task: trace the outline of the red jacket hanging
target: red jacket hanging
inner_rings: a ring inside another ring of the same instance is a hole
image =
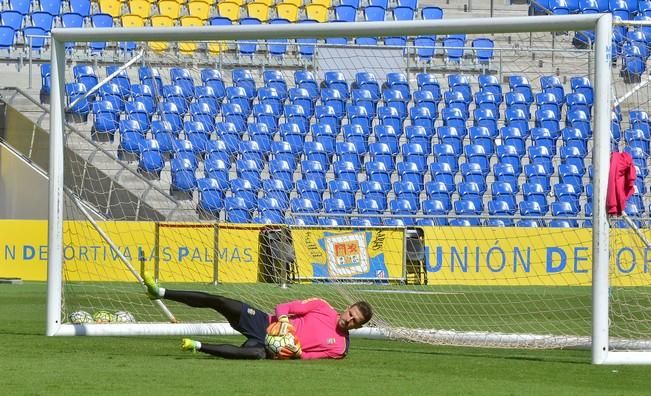
[[[634,193],[634,189],[636,177],[636,170],[631,157],[628,153],[613,152],[611,155],[606,202],[608,215],[621,215],[626,206],[626,202],[630,196]]]

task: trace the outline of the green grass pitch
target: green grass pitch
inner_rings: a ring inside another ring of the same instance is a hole
[[[649,391],[649,368],[642,366],[594,366],[590,364],[590,352],[582,350],[516,350],[445,347],[389,341],[352,339],[350,355],[342,361],[231,361],[180,351],[178,337],[44,337],[46,285],[42,283],[25,283],[21,285],[0,285],[0,337],[1,341],[0,388],[3,395],[124,394],[128,395],[245,394],[264,394],[301,395],[305,394],[374,395],[647,395]],[[211,342],[241,343],[242,337],[208,337]]]

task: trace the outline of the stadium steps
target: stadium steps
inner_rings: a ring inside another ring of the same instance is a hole
[[[86,175],[85,182],[94,182],[90,185],[86,184],[82,198],[92,206],[96,212],[108,219],[154,220],[179,220],[192,221],[198,219],[193,201],[178,201],[169,196],[164,188],[166,177],[161,175],[162,181],[150,181],[136,173],[137,164],[124,164],[116,159],[111,149],[105,144],[99,144],[91,141],[85,131],[69,132],[66,138],[67,147],[71,150],[66,153],[66,177],[79,178],[75,185],[79,185],[82,175]],[[36,125],[47,131],[49,130],[49,114],[33,100],[14,90],[5,89],[0,92],[10,106],[19,111]],[[77,129],[78,125],[72,124],[73,128]]]

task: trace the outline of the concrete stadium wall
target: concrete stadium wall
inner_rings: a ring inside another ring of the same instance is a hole
[[[4,145],[0,143],[0,218],[5,219],[47,219],[48,213],[48,178],[36,170],[17,154]]]

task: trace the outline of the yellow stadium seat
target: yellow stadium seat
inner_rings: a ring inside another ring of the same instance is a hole
[[[184,27],[199,26],[203,26],[204,24],[203,20],[197,16],[184,16],[179,19],[180,25]],[[184,54],[190,54],[196,51],[198,46],[198,42],[179,42],[179,51]]]
[[[111,15],[114,18],[118,18],[121,14],[121,4],[120,0],[99,0],[99,7],[101,12]]]
[[[305,8],[306,14],[308,19],[312,19],[321,22],[328,22],[328,8],[321,4],[317,4],[311,3],[313,4],[308,4]]]
[[[303,0],[285,0],[281,3],[287,3],[296,5],[299,8],[303,7]]]
[[[217,3],[217,7],[219,15],[220,16],[228,18],[232,21],[238,21],[240,16],[240,5],[234,2],[228,1]]]
[[[212,6],[202,0],[190,0],[187,4],[188,11],[190,16],[195,16],[205,21],[209,18]]]
[[[163,15],[155,15],[150,18],[152,27],[173,27],[173,20],[169,16]],[[154,51],[159,52],[165,51],[169,49],[169,42],[162,41],[164,42],[148,42],[149,47]]]
[[[139,27],[144,27],[144,20],[140,15],[132,14],[125,14],[120,17],[121,19],[121,23],[122,27],[128,27],[132,28]]]
[[[327,8],[331,8],[332,6],[332,0],[312,0],[311,3],[312,4],[319,4],[324,6]]]
[[[253,1],[263,3],[270,7],[274,6],[275,0],[255,0]]]
[[[247,2],[247,0],[216,0],[217,4],[225,2],[231,2],[236,4],[239,6],[244,6]]]
[[[269,12],[270,10],[268,5],[264,3],[258,1],[254,1],[246,5],[247,12],[249,17],[255,18],[259,19],[263,23],[268,21],[269,17]]]
[[[175,0],[160,0],[158,4],[160,15],[164,15],[169,17],[172,19],[178,19],[181,11],[181,7],[179,3]]]
[[[150,18],[151,12],[151,3],[147,0],[129,0],[128,5],[131,14],[137,15],[144,19]]]
[[[298,20],[299,8],[294,4],[286,2],[275,5],[276,12],[279,18],[283,18],[288,20],[291,22],[295,22]]]

